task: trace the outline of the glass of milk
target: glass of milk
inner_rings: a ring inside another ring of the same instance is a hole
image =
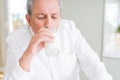
[[[56,29],[53,28],[55,27],[48,29],[54,36],[54,38],[53,42],[45,42],[45,47],[46,55],[49,56],[57,56],[59,53],[60,48],[59,50],[60,46],[60,40],[59,35]]]

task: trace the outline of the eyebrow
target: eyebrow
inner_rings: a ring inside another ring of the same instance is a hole
[[[43,13],[37,13],[37,15],[46,15]]]
[[[37,15],[45,15],[47,14],[41,13],[37,13]],[[60,13],[54,13],[51,15],[58,15]]]

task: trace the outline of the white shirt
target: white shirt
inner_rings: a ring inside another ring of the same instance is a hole
[[[4,77],[4,80],[80,80],[79,71],[80,68],[84,71],[87,77],[91,80],[112,80],[112,78],[108,73],[105,68],[104,64],[101,62],[100,61],[97,55],[91,48],[87,43],[83,37],[80,33],[80,32],[75,26],[74,22],[69,20],[61,20],[61,21],[58,32],[60,37],[60,45],[61,43],[60,50],[60,54],[57,56],[50,57],[46,56],[45,49],[42,50],[36,54],[32,60],[30,68],[30,72],[26,72],[20,67],[19,66],[19,59],[22,55],[28,46],[30,42],[32,35],[31,31],[29,27],[24,27],[16,31],[8,37],[7,41],[8,45],[7,58],[6,69]]]

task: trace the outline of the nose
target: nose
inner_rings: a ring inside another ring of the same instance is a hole
[[[45,25],[43,25],[47,28],[50,28],[52,25],[52,19],[49,17],[48,17],[45,22]]]

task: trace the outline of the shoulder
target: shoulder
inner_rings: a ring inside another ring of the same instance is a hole
[[[22,27],[16,30],[9,34],[7,38],[7,42],[11,42],[12,40],[12,42],[19,41],[26,38],[31,35],[30,31],[28,26],[23,26],[25,27]]]
[[[65,37],[65,34],[67,38],[68,36],[69,40],[73,40],[71,41],[76,42],[79,40],[80,42],[83,38],[83,37],[79,29],[78,30],[78,26],[77,28],[76,25],[74,21],[65,19],[62,19],[60,25],[60,30],[61,34],[64,34]],[[62,36],[63,36],[64,35],[62,35]]]
[[[63,30],[64,28],[65,31],[73,34],[74,33],[78,33],[79,35],[80,31],[76,26],[75,22],[72,20],[62,19],[60,25],[60,29]]]
[[[75,22],[73,20],[63,19],[62,18],[60,25],[62,26],[75,27]]]

